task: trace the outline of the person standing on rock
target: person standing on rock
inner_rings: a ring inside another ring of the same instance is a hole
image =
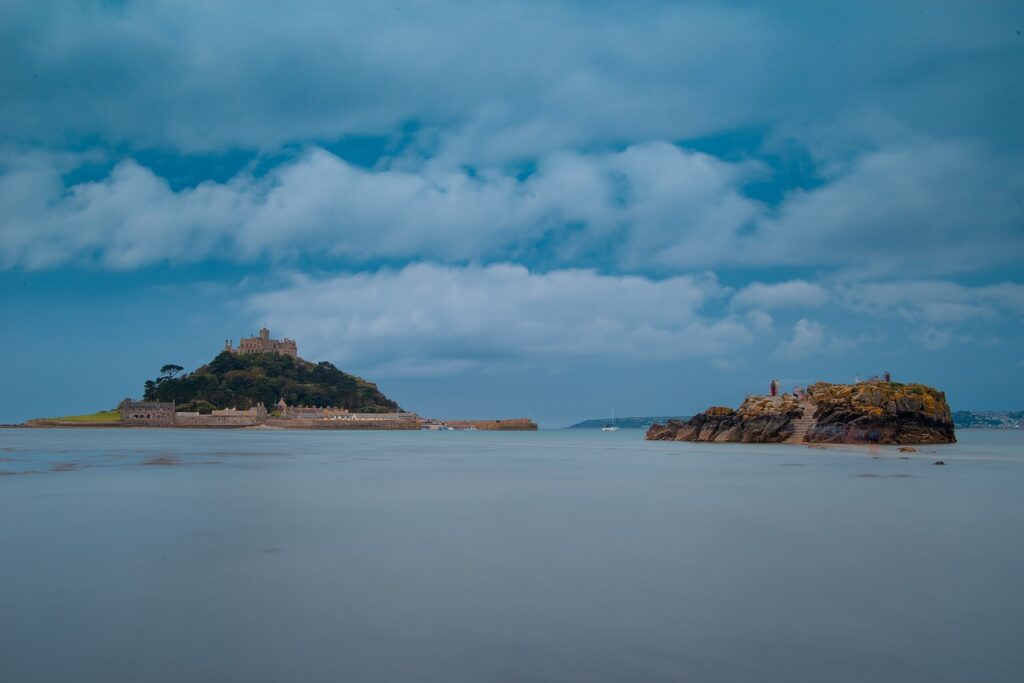
[[[778,396],[779,384],[779,379],[773,379],[770,384],[770,396],[774,397]]]

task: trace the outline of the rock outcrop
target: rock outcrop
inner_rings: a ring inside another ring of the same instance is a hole
[[[924,385],[873,381],[847,385],[817,383],[807,389],[816,407],[815,415],[816,423],[808,430],[807,441],[821,443],[844,443],[911,444],[952,443],[956,441],[952,415],[943,392]]]
[[[738,410],[722,407],[713,407],[685,422],[673,420],[664,425],[656,424],[648,430],[646,438],[650,440],[750,443],[782,443],[791,437],[798,441],[797,425],[808,403],[813,406],[814,420],[803,439],[804,443],[890,444],[950,443],[956,441],[951,413],[943,393],[925,385],[874,381],[849,385],[819,383],[812,385],[802,401],[788,394],[777,397],[749,396]]]
[[[737,411],[726,407],[713,407],[685,422],[671,420],[665,425],[653,425],[647,432],[647,439],[652,440],[758,443],[777,443],[786,440],[792,433],[794,428],[793,421],[802,415],[802,409],[796,398],[791,395],[784,395],[779,397],[749,396]]]

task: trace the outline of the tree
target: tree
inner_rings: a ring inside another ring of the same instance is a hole
[[[183,367],[175,364],[166,364],[160,368],[161,377],[158,381],[174,379],[176,375],[184,369]]]

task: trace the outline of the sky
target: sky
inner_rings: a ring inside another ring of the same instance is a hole
[[[1024,360],[1024,5],[1018,2],[534,2],[293,2],[232,1],[64,2],[6,0],[0,11],[0,423],[109,409],[170,362],[193,369],[263,325],[298,342],[300,355],[366,377],[407,409],[439,418],[531,417],[552,428],[594,416],[691,414],[712,405],[736,405],[778,377],[785,389],[819,380],[847,382],[891,371],[895,380],[924,382],[945,390],[953,409],[1021,409]]]

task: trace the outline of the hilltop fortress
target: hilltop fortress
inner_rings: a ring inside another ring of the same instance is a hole
[[[237,349],[234,348],[231,340],[226,340],[224,350],[228,352],[241,354],[262,353],[271,353],[298,358],[296,341],[288,338],[278,339],[272,339],[268,328],[262,327],[257,336],[240,339]]]

